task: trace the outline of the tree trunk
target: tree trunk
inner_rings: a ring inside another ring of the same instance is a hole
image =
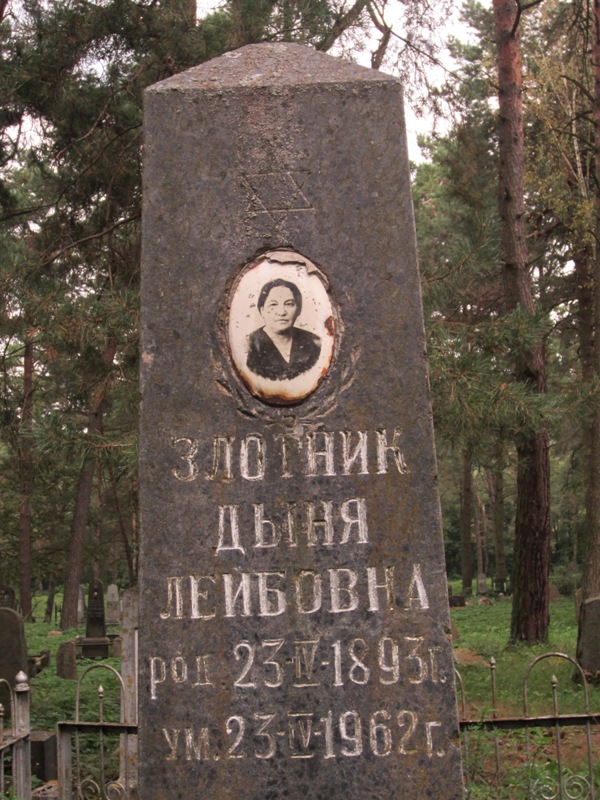
[[[64,593],[61,620],[61,630],[77,627],[77,611],[86,531],[96,463],[95,455],[90,447],[85,456],[80,472],[76,493],[74,512],[71,527],[71,534],[64,586]],[[102,433],[102,418],[106,402],[108,376],[101,383],[94,397],[88,423],[88,436],[91,440]],[[114,360],[117,346],[116,340],[111,338],[103,355],[104,364],[108,369]]]
[[[504,443],[499,439],[497,444],[496,463],[493,469],[487,472],[488,489],[492,511],[494,548],[495,558],[494,585],[495,590],[502,593],[506,592],[506,562],[504,532],[504,518],[505,514],[504,501]]]
[[[465,451],[463,455],[463,465],[461,495],[460,532],[461,538],[461,558],[462,586],[464,594],[472,595],[473,568],[472,549],[472,527],[473,505],[472,468],[470,452]]]
[[[52,623],[52,617],[54,606],[55,595],[56,581],[53,573],[50,577],[48,587],[48,594],[45,611],[44,618],[44,623]]]
[[[477,495],[476,512],[476,540],[477,574],[477,594],[487,594],[487,576],[488,564],[487,541],[487,518],[485,505]]]
[[[21,426],[20,464],[21,478],[20,528],[19,545],[20,573],[20,599],[21,613],[24,619],[30,620],[32,616],[32,603],[31,582],[32,578],[31,563],[31,505],[32,464],[31,445],[33,410],[33,390],[34,358],[32,337],[28,331],[25,336],[23,371],[23,400]]]
[[[600,599],[600,405],[596,391],[592,412],[590,432],[590,446],[586,492],[586,551],[582,579],[582,600],[584,605],[592,599]],[[600,233],[600,0],[594,0],[593,7],[594,19],[592,57],[595,83],[594,102],[595,167],[596,241],[593,271],[593,302],[594,320],[593,353],[591,377],[597,380],[600,376],[600,241],[598,237]],[[577,649],[577,657],[583,670],[596,679],[600,673],[600,653],[594,643],[595,616],[587,614],[582,606],[579,622]]]
[[[529,272],[524,220],[524,133],[522,109],[522,67],[518,28],[520,9],[516,0],[493,0],[498,71],[499,129],[499,183],[498,202],[500,222],[500,241],[507,312],[517,309],[532,317],[535,311]],[[511,640],[532,643],[547,640],[549,620],[549,554],[550,532],[549,501],[549,445],[547,431],[523,431],[517,438],[517,505],[515,525],[515,559],[513,581],[513,604],[511,626]],[[516,355],[515,378],[540,394],[545,391],[545,369],[543,341],[535,346]]]
[[[128,569],[129,584],[130,588],[136,585],[137,581],[137,575],[133,556],[132,547],[128,535],[125,522],[119,501],[118,486],[114,475],[114,471],[109,463],[108,467],[115,508],[127,563]]]

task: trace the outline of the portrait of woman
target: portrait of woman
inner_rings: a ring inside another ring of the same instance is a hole
[[[338,317],[330,296],[328,279],[322,270],[306,257],[295,251],[281,249],[266,252],[242,267],[233,283],[228,298],[227,337],[231,359],[239,376],[251,393],[262,401],[274,405],[294,405],[315,391],[328,374],[334,355]]]
[[[273,380],[290,380],[309,370],[317,363],[321,350],[320,338],[309,331],[293,326],[302,311],[302,295],[298,287],[292,282],[282,279],[275,279],[265,284],[260,291],[256,307],[265,324],[251,333],[248,338],[248,347],[247,368],[256,375]]]

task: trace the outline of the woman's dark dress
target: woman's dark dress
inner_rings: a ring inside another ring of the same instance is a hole
[[[247,368],[261,377],[273,380],[293,379],[312,368],[317,362],[321,349],[319,337],[305,330],[293,327],[291,332],[292,338],[292,346],[288,363],[262,327],[248,335],[249,349],[247,360]]]

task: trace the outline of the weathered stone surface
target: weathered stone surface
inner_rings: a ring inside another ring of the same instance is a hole
[[[121,674],[125,689],[125,694],[123,708],[123,716],[125,721],[134,723],[137,719],[138,636],[139,620],[139,594],[137,589],[129,589],[122,594],[122,655]],[[121,735],[120,740],[119,756],[120,770],[120,784],[129,786],[130,795],[133,800],[137,799],[138,770],[138,737],[134,735]]]
[[[27,674],[28,667],[27,658],[27,648],[22,617],[14,609],[0,608],[0,680],[6,680],[14,689],[16,676],[21,671]],[[10,693],[8,687],[0,682],[0,703],[4,706],[6,719],[10,716]]]
[[[16,597],[14,589],[11,587],[0,583],[0,608],[9,608],[15,610],[17,606],[16,601]]]
[[[92,579],[89,586],[88,595],[86,626],[86,637],[102,637],[106,635],[104,596],[104,591],[102,582],[98,579]]]
[[[253,45],[151,87],[146,94],[144,185],[141,481],[140,628],[140,797],[162,800],[205,796],[219,800],[382,800],[462,797],[450,631],[401,90],[397,80],[294,45]],[[280,370],[256,333],[268,324],[259,296],[273,277],[292,311],[284,337],[292,346]],[[317,381],[311,372],[329,345],[332,353]],[[312,310],[330,307],[330,320]],[[302,293],[301,313],[291,283]]]
[[[89,585],[86,624],[86,636],[80,640],[82,654],[83,658],[108,658],[110,642],[106,635],[105,611],[104,602],[104,590],[102,582],[98,579],[92,579]]]
[[[592,680],[598,680],[600,673],[600,660],[599,656],[600,650],[600,597],[595,597],[581,603],[579,617],[579,632],[577,652],[577,660],[584,671]]]
[[[56,672],[57,676],[64,679],[75,680],[77,677],[77,667],[76,663],[77,655],[76,641],[70,640],[61,643],[57,651],[56,660]]]
[[[106,625],[120,625],[121,619],[121,612],[118,586],[115,584],[110,584],[107,588]]]
[[[86,623],[86,613],[85,592],[84,588],[80,585],[78,596],[77,619],[77,623],[78,627],[83,627]]]

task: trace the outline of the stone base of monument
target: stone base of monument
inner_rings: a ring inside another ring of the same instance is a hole
[[[585,601],[581,605],[579,617],[579,633],[577,649],[577,659],[588,680],[596,683],[600,683],[600,659],[598,655],[600,651],[600,597],[595,597]]]
[[[51,650],[44,650],[37,654],[28,654],[27,659],[28,667],[27,674],[29,678],[33,678],[45,667],[50,665],[51,657]]]
[[[95,659],[102,659],[108,658],[111,645],[111,639],[107,636],[103,637],[78,637],[76,642],[82,658]]]
[[[41,730],[43,731],[32,731],[30,735],[31,761],[31,767],[32,775],[36,776],[39,780],[46,782],[57,780],[58,775],[57,766],[57,739],[55,731]]]

